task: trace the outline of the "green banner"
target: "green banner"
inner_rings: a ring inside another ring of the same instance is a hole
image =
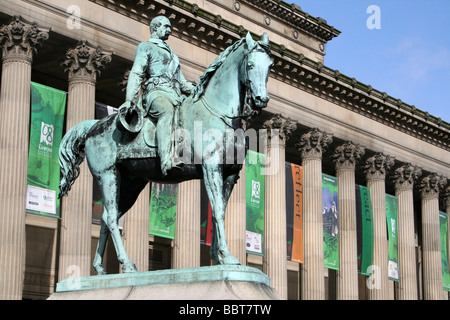
[[[245,165],[246,183],[246,248],[248,253],[259,255],[263,255],[264,213],[265,183],[265,177],[262,173],[265,161],[265,155],[249,150],[247,154]]]
[[[443,289],[450,292],[450,275],[449,268],[448,249],[447,245],[448,241],[448,214],[440,211],[439,213],[440,223],[440,229],[441,249],[442,265],[443,285]]]
[[[66,92],[58,90],[37,83],[31,82],[31,115],[29,152],[27,178],[26,211],[28,213],[44,215],[59,218],[60,214],[59,186],[60,178],[60,167],[58,161],[58,156],[62,135],[66,102]]]
[[[168,184],[152,183],[149,215],[150,213],[149,222],[149,234],[171,239],[175,239],[175,226],[177,202],[177,197],[178,185],[174,184]]]
[[[398,231],[397,222],[397,197],[387,194],[386,195],[386,212],[387,226],[389,247],[388,248],[388,275],[389,279],[395,281],[399,281],[398,268],[398,252],[397,229]]]
[[[373,265],[374,236],[373,213],[370,193],[370,189],[364,186],[356,185],[355,188],[356,210],[357,232],[357,248],[358,272],[362,275],[370,276],[369,267]]]
[[[329,175],[322,174],[322,188],[323,228],[324,250],[324,266],[330,269],[339,270],[339,246],[338,223],[338,178]]]

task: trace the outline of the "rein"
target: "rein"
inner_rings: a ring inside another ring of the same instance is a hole
[[[251,88],[249,84],[250,80],[246,78],[248,73],[247,70],[247,66],[246,62],[248,56],[254,49],[244,54],[244,58],[241,62],[241,68],[245,62],[245,79],[241,82],[245,84],[246,91],[244,99],[244,106],[242,112],[236,116],[231,116],[221,113],[208,102],[203,94],[200,99],[205,107],[213,116],[217,117],[223,121],[226,125],[232,128],[234,127],[228,122],[236,119],[246,120],[256,115],[258,115],[262,112],[259,110],[255,111],[249,103],[248,100],[251,99]],[[248,110],[248,112],[245,111]]]

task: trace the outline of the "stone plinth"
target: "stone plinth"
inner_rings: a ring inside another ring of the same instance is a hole
[[[48,300],[176,300],[281,300],[280,296],[270,285],[270,279],[258,269],[238,265],[236,266],[215,266],[181,269],[172,269],[133,273],[92,276],[66,279],[58,283],[56,292],[50,296]]]

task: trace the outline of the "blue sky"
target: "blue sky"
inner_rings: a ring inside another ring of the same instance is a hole
[[[341,31],[340,35],[327,43],[326,48],[325,65],[357,80],[417,108],[450,123],[450,30],[450,0],[285,0],[285,2],[298,4],[302,10],[315,17],[322,17],[330,25]],[[376,5],[379,9],[379,15],[374,11],[367,12],[370,5]],[[367,25],[369,19],[369,26],[376,26],[375,22],[379,22],[379,28],[370,29]]]

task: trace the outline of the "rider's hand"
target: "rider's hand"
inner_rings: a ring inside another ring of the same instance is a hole
[[[131,102],[129,101],[125,101],[119,108],[119,112],[124,113],[128,113],[132,108],[133,107]]]

